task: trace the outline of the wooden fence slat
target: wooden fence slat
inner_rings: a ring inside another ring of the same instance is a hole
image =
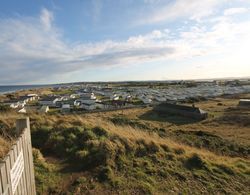
[[[24,194],[25,189],[23,177],[24,173],[24,169],[23,171],[20,179],[20,182],[21,194]],[[20,136],[19,135],[19,139],[17,143],[18,151],[20,154],[22,150],[21,141],[22,137]]]
[[[28,189],[27,180],[27,173],[26,169],[27,171],[26,167],[23,172],[23,178],[22,176],[23,182],[23,186],[24,190],[23,192],[24,194],[28,194],[27,189]],[[24,160],[24,164],[25,162],[25,155],[24,148],[25,146],[23,140],[24,142],[24,134],[21,135],[20,146],[23,152]]]
[[[10,164],[9,171],[7,168],[7,171],[9,174],[14,164],[14,149],[12,148],[9,153]],[[12,183],[10,178],[10,182],[9,185],[10,183],[11,193],[12,191],[11,195],[14,195],[14,192],[12,190]]]
[[[28,176],[29,184],[28,182],[29,188],[29,194],[31,194],[31,189],[30,191],[31,187],[31,177],[30,166],[28,156],[28,149],[27,145],[28,147],[27,140],[27,131],[26,133],[25,140],[26,148],[25,146],[26,154],[25,160],[28,168],[27,167]]]
[[[32,194],[31,191],[31,184],[30,167],[28,157],[28,151],[27,136],[27,131],[25,131],[24,137],[24,141],[23,139],[25,147],[23,148],[24,150],[24,161],[26,165],[26,169],[25,172],[26,170],[27,180],[27,184],[28,188],[26,189],[29,189],[27,194],[29,195]]]
[[[17,141],[13,146],[13,151],[14,163],[15,163],[18,156]],[[17,195],[21,193],[20,190],[20,188],[18,184],[16,190],[15,194],[17,194]],[[14,165],[15,164],[12,164],[12,169]]]
[[[31,182],[31,186],[32,192],[35,192],[35,188],[34,187],[35,183],[34,174],[33,162],[32,157],[32,151],[30,147],[28,149],[28,155],[30,170]]]
[[[1,168],[0,170],[0,194],[2,195],[4,191],[3,192],[3,188],[2,184],[3,182],[2,183],[2,178],[1,174],[2,176],[1,172]],[[4,164],[3,166],[0,162],[0,167],[4,166]]]
[[[32,184],[31,180],[32,182],[31,173],[32,175],[31,168],[29,158],[29,147],[28,138],[29,140],[28,136],[28,132],[26,130],[26,147],[27,145],[26,150],[26,157],[27,167],[30,167],[28,168],[29,174],[29,182],[30,180],[29,186],[30,192],[28,193],[32,194]]]
[[[7,190],[8,190],[8,194],[12,195],[10,194],[12,194],[11,182],[10,175],[10,169],[11,165],[10,161],[10,157],[9,154],[5,160],[5,165],[7,178],[8,186],[9,186]]]
[[[30,124],[29,118],[26,118],[26,122],[28,143],[29,157],[30,166],[31,180],[31,184],[32,194],[36,194],[35,184],[34,169],[33,161],[32,146],[31,139]]]
[[[8,181],[7,183],[7,176],[5,163],[1,163],[0,167],[0,171],[1,183],[1,191],[0,192],[3,193],[5,192],[7,185]]]
[[[25,187],[24,189],[24,185],[23,180],[24,170],[21,175],[19,186],[21,195],[22,194],[26,194],[24,192]],[[21,143],[21,136],[19,136],[17,143],[17,147],[18,155],[18,157],[21,152],[22,150],[20,143]]]

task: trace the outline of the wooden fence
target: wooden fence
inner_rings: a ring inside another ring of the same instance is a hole
[[[11,149],[2,161],[0,161],[0,195],[36,195],[34,173],[33,161],[31,141],[30,128],[29,118],[24,119],[18,119],[16,123],[16,131],[17,139],[14,145],[12,145]]]

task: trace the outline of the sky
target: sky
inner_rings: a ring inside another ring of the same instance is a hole
[[[107,0],[9,0],[0,2],[0,85],[21,84],[43,84],[86,81],[118,81],[141,80],[171,80],[194,79],[207,79],[229,77],[250,77],[250,0]]]

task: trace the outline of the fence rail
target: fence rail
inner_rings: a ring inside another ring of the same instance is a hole
[[[18,137],[16,141],[12,146],[11,149],[4,159],[0,161],[0,194],[5,195],[36,195],[35,185],[34,170],[32,152],[29,117],[24,119],[18,119],[16,122],[16,134]]]

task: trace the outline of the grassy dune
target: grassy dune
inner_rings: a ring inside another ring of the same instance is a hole
[[[197,194],[250,194],[250,127],[249,123],[250,115],[249,110],[240,110],[236,108],[237,98],[221,98],[213,100],[197,103],[202,108],[210,112],[209,118],[204,121],[196,121],[171,115],[167,116],[159,115],[150,108],[99,113],[72,115],[55,114],[45,115],[30,114],[31,120],[33,151],[35,164],[36,182],[38,194],[115,194],[119,193],[126,194],[174,194],[178,193]],[[14,127],[14,120],[21,115],[13,113],[1,113],[0,122],[2,129],[10,129]]]

